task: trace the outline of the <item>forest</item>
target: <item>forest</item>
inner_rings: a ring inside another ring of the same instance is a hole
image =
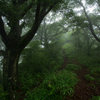
[[[100,100],[100,25],[99,21],[100,15],[100,0],[0,0],[0,100]]]

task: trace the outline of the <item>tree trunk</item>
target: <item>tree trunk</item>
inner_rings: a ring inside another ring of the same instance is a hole
[[[9,94],[7,97],[8,100],[17,100],[15,99],[16,97],[15,92],[18,87],[18,81],[19,83],[18,74],[18,63],[19,57],[21,52],[19,52],[15,49],[13,48],[12,50],[6,49],[3,63],[3,83],[4,91],[7,91]]]

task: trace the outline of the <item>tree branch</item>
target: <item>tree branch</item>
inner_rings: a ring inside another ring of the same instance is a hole
[[[35,18],[36,21],[39,19],[40,15],[40,6],[41,6],[39,2],[41,0],[38,0],[36,11]],[[39,24],[38,22],[40,21],[37,22]]]
[[[8,43],[8,37],[4,28],[4,23],[1,17],[1,14],[0,16],[0,34],[5,45],[9,44]]]
[[[91,21],[86,11],[84,6],[83,5],[80,1],[74,0],[75,1],[80,4],[83,8],[83,10],[87,19],[89,23],[89,28],[92,34],[97,41],[100,42],[100,40],[96,35],[93,28]]]
[[[100,42],[100,40],[96,35],[93,28],[91,21],[89,17],[86,12],[85,8],[84,7],[84,12],[87,19],[89,23],[89,28],[92,34],[97,41]]]
[[[32,8],[33,4],[33,2],[31,2],[28,7],[26,7],[24,11],[21,15],[22,17]]]
[[[21,43],[22,41],[21,46],[21,48],[24,48],[31,40],[34,36],[36,32],[37,31],[39,26],[40,26],[40,24],[43,19],[48,13],[57,3],[58,2],[54,2],[53,4],[46,8],[44,8],[46,9],[42,8],[45,9],[40,11],[41,8],[40,3],[38,0],[35,16],[35,20],[32,27],[27,33],[26,35],[25,33],[25,35],[21,37]],[[48,8],[48,9],[47,10],[47,8]],[[41,13],[41,11],[42,11],[42,12]]]

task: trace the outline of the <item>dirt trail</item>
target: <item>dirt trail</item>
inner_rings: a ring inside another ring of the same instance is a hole
[[[78,77],[80,80],[76,86],[74,93],[72,97],[68,97],[64,100],[89,100],[93,97],[91,96],[96,96],[100,95],[100,87],[93,87],[92,83],[93,84],[94,83],[86,81],[86,78],[85,80],[84,75],[88,74],[87,68],[83,68],[85,67],[82,68],[78,70],[77,71],[76,73]]]
[[[58,71],[65,69],[68,63],[68,57],[66,55],[64,58],[64,61],[61,68],[58,69]]]
[[[87,81],[84,77],[84,75],[85,75],[89,73],[89,71],[88,71],[86,66],[82,66],[76,59],[75,61],[74,59],[73,64],[81,65],[79,66],[83,67],[75,72],[76,73],[78,78],[79,78],[79,82],[78,83],[75,87],[74,93],[72,97],[65,97],[67,98],[63,100],[89,100],[93,97],[91,96],[99,96],[100,94],[100,87],[94,87],[93,84],[95,84],[95,83]],[[69,58],[65,57],[64,62],[62,66],[62,70],[63,69],[66,67],[64,66],[68,64],[68,61],[65,60],[69,60],[67,59]]]

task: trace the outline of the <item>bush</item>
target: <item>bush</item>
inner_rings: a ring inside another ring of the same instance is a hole
[[[100,67],[98,67],[94,66],[96,67],[91,67],[90,70],[90,75],[93,76],[98,83],[99,85],[100,83]]]
[[[77,56],[77,58],[82,65],[85,66],[89,66],[90,67],[95,65],[99,65],[100,67],[99,62],[100,64],[99,60],[100,58],[94,57],[90,57],[83,55],[84,56],[80,55],[82,56]]]
[[[83,76],[87,79],[86,80],[90,81],[94,81],[96,79],[94,78],[88,74]]]
[[[92,99],[89,100],[100,100],[100,96],[92,96]]]
[[[91,67],[93,68],[89,68],[91,69],[90,74],[92,75],[99,76],[100,74],[100,67]]]
[[[7,100],[6,97],[8,94],[8,93],[3,91],[3,87],[4,86],[0,85],[0,100]]]
[[[63,100],[61,99],[65,97],[63,96],[69,96],[73,94],[74,92],[74,87],[75,85],[78,81],[77,77],[76,79],[76,74],[68,71],[67,70],[64,70],[60,71],[57,73],[52,74],[47,77],[43,82],[44,83],[41,83],[39,87],[36,87],[33,91],[29,91],[26,93],[27,97],[25,100]]]
[[[77,69],[82,68],[78,65],[73,64],[69,64],[66,66],[66,70],[74,71],[75,70],[79,70]]]

